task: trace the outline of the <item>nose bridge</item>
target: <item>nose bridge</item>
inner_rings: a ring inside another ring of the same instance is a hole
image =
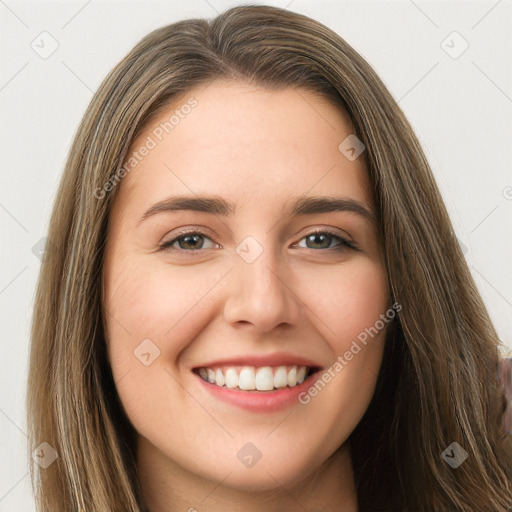
[[[239,244],[236,250],[235,267],[231,277],[233,285],[230,289],[225,308],[225,318],[229,323],[243,322],[252,324],[257,330],[268,331],[283,323],[293,324],[298,321],[300,313],[300,305],[298,299],[293,292],[293,283],[286,283],[288,273],[285,272],[285,263],[280,256],[279,252],[272,247],[264,245],[252,237],[248,237]]]

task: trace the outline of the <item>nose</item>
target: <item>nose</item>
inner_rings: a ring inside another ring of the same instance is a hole
[[[232,325],[248,324],[255,330],[261,333],[267,333],[281,325],[296,325],[300,319],[301,309],[301,301],[294,291],[294,283],[290,273],[285,271],[284,262],[279,259],[279,255],[272,255],[270,251],[265,250],[255,262],[248,263],[242,258],[237,256],[234,269],[230,274],[231,283],[224,309],[224,318]]]

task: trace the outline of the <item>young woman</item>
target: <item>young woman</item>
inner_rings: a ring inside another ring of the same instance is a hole
[[[371,67],[338,35],[309,18],[279,8],[248,6],[231,9],[212,21],[187,20],[159,29],[145,37],[108,76],[91,102],[75,138],[55,204],[48,235],[54,249],[43,261],[34,314],[27,405],[31,450],[55,450],[54,463],[31,467],[38,511],[309,511],[512,511],[512,445],[502,423],[508,401],[497,377],[500,343],[472,279],[426,159],[407,120]]]

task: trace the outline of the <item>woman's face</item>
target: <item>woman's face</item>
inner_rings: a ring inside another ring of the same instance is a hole
[[[181,471],[250,491],[289,485],[321,466],[344,443],[362,417],[372,397],[382,357],[385,329],[382,318],[390,306],[386,275],[380,251],[369,182],[363,159],[355,151],[348,118],[325,99],[305,89],[268,90],[233,82],[215,82],[193,90],[149,122],[130,149],[131,158],[111,212],[104,270],[104,304],[109,358],[116,386],[127,416],[139,434],[139,450],[147,451],[161,471]]]

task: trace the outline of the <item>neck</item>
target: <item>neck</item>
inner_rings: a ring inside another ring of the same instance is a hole
[[[139,478],[143,497],[147,505],[147,512],[176,512],[180,511],[199,512],[236,512],[242,509],[246,512],[278,512],[285,510],[292,512],[302,512],[306,510],[321,510],[325,512],[357,512],[357,503],[350,451],[350,446],[346,443],[319,467],[305,475],[297,477],[294,484],[285,488],[277,483],[275,489],[259,493],[251,492],[229,486],[228,482],[215,482],[187,471],[166,457],[145,438],[139,436],[137,453]]]

